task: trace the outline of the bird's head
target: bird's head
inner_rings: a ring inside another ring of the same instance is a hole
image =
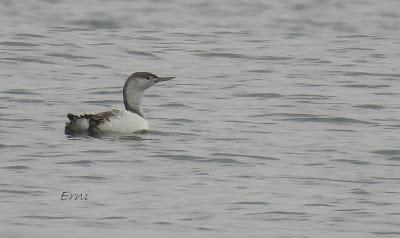
[[[149,88],[153,85],[160,82],[170,80],[176,77],[158,77],[157,75],[147,72],[137,72],[135,73],[134,73],[127,79],[126,84],[134,84],[136,88],[144,91],[145,90]]]

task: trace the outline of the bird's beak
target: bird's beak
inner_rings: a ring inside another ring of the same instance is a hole
[[[158,78],[157,78],[155,82],[158,83],[158,82],[167,81],[172,79],[176,77],[160,77]]]

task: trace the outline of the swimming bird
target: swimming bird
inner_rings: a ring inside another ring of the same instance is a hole
[[[135,132],[149,129],[149,125],[145,118],[142,107],[142,100],[143,92],[155,84],[163,81],[167,81],[176,77],[159,77],[154,74],[147,72],[135,72],[125,82],[123,89],[123,99],[125,107],[125,110],[115,109],[109,111],[92,114],[75,115],[69,112],[67,116],[70,121],[66,123],[65,130],[65,134],[69,135],[84,134],[93,136],[97,136],[109,133],[133,133]]]

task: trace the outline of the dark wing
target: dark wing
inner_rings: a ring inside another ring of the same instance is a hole
[[[117,115],[118,111],[119,110],[111,110],[113,111],[109,111],[93,114],[86,114],[80,115],[78,116],[70,113],[66,115],[70,121],[66,123],[65,132],[65,134],[69,134],[67,135],[82,133],[82,131],[77,131],[76,128],[79,128],[78,124],[83,120],[87,120],[89,126],[85,132],[92,136],[100,136],[102,133],[97,126],[106,121],[110,121],[111,118]]]

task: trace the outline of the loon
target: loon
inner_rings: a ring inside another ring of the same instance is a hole
[[[91,136],[97,136],[109,133],[132,133],[149,129],[149,125],[145,118],[142,107],[142,96],[144,91],[159,82],[171,80],[176,77],[159,77],[154,74],[147,72],[135,72],[125,82],[123,89],[123,99],[125,107],[125,110],[115,109],[109,111],[92,114],[75,115],[71,113],[66,114],[69,120],[65,126],[65,135],[72,135],[83,134]]]

